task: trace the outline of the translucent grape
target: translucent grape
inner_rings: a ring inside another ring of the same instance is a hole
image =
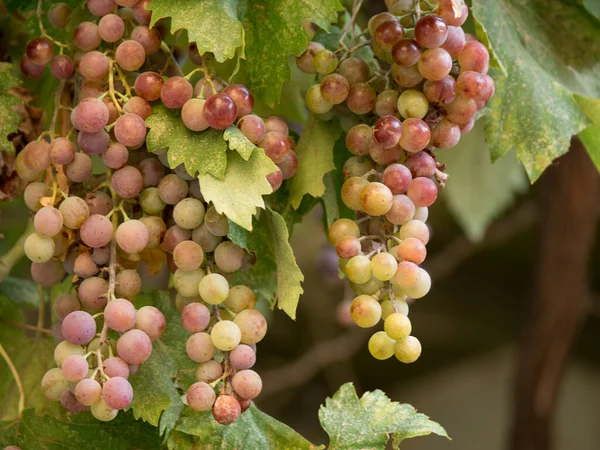
[[[368,347],[369,351],[373,357],[379,360],[385,360],[389,358],[394,355],[394,346],[395,342],[383,331],[379,331],[372,335],[368,343]]]
[[[405,162],[406,167],[409,169],[413,177],[420,177],[431,178],[435,173],[436,168],[436,164],[435,160],[429,153],[425,152],[419,152],[409,156]]]
[[[459,125],[468,123],[472,119],[473,119],[477,111],[477,105],[474,100],[458,94],[453,101],[445,106],[447,117],[448,120]]]
[[[313,61],[313,65],[316,72],[320,74],[329,74],[335,71],[338,65],[339,61],[335,53],[327,49],[323,49],[318,52],[314,55]]]
[[[21,72],[28,78],[33,79],[38,78],[42,76],[45,70],[45,65],[39,65],[35,64],[28,58],[26,54],[22,56],[19,64]]]
[[[392,313],[385,319],[384,324],[384,328],[385,332],[390,338],[395,340],[407,338],[410,334],[412,330],[412,326],[410,320],[406,315],[399,313]]]
[[[96,324],[94,319],[89,313],[82,311],[73,311],[64,318],[61,330],[65,340],[71,343],[80,345],[89,343],[94,338],[96,331]]]
[[[415,86],[421,82],[423,78],[418,69],[416,64],[413,66],[405,67],[395,64],[392,67],[392,75],[397,84],[401,87],[406,88],[410,88]]]
[[[413,117],[422,119],[426,115],[429,108],[429,104],[424,94],[415,90],[406,90],[399,96],[398,103],[398,110],[401,116],[407,119]]]
[[[223,320],[216,323],[213,327],[210,334],[214,346],[220,350],[225,351],[231,351],[240,344],[241,338],[242,336],[240,328],[234,322],[227,320]]]
[[[27,185],[24,192],[24,201],[29,210],[35,212],[42,208],[40,201],[42,197],[52,196],[52,191],[49,186],[41,182],[34,182]]]
[[[108,108],[106,106],[102,101],[95,98],[85,98],[75,108],[73,112],[78,130],[92,133],[103,130],[103,128],[107,125],[109,116]]]
[[[385,300],[381,302],[382,312],[382,317],[384,320],[392,314],[393,314],[397,311],[399,313],[404,315],[408,315],[409,311],[409,307],[405,300],[397,298],[394,300]]]
[[[404,37],[404,29],[400,23],[396,20],[390,20],[382,23],[375,28],[374,41],[382,50],[391,50],[394,45]]]
[[[235,103],[231,97],[224,93],[219,93],[211,96],[207,99],[204,105],[204,118],[210,127],[221,130],[226,128],[233,124],[237,116],[237,108]]]
[[[426,245],[429,240],[429,229],[425,223],[421,221],[417,220],[411,220],[402,226],[399,232],[399,236],[402,240],[410,237],[414,237],[418,239]]]
[[[452,26],[448,26],[448,36],[441,48],[445,50],[449,53],[452,58],[456,58],[463,50],[466,44],[466,40],[464,30],[460,27]]]
[[[416,208],[415,213],[414,219],[417,220],[424,222],[427,220],[428,216],[428,208],[426,207],[419,207],[421,208]]]
[[[175,205],[187,197],[189,191],[189,187],[187,183],[176,175],[174,174],[169,174],[160,180],[158,187],[160,197],[163,202],[170,205]]]
[[[138,116],[144,121],[152,114],[152,110],[151,106],[147,100],[140,96],[134,96],[127,101],[123,107],[123,112],[133,114]],[[141,128],[138,123],[131,132],[141,135]],[[122,122],[121,127],[121,131],[125,131],[127,130]],[[128,124],[128,126],[132,126],[132,124]],[[136,145],[129,145],[132,146]]]
[[[387,21],[397,21],[397,18],[392,14],[388,12],[383,12],[373,16],[369,19],[367,28],[371,36],[374,36],[376,30],[379,25]]]
[[[204,106],[206,101],[202,99],[192,98],[183,105],[181,112],[182,121],[187,128],[193,131],[202,131],[208,128],[209,124],[204,117]]]
[[[413,288],[417,282],[418,274],[420,269],[416,264],[407,261],[403,261],[398,264],[398,268],[392,280],[393,284],[397,285],[404,290],[408,288]]]
[[[148,101],[154,101],[161,97],[161,93],[164,83],[163,78],[158,73],[152,72],[143,72],[135,79],[134,87],[136,94]]]
[[[48,11],[47,16],[48,20],[53,27],[61,29],[65,28],[68,22],[69,17],[71,13],[71,7],[67,4],[63,2],[59,2],[51,6]]]
[[[64,377],[60,368],[52,368],[45,373],[41,381],[41,386],[42,392],[47,399],[54,401],[59,401],[64,392],[68,390],[68,381]]]
[[[136,329],[131,329],[120,336],[117,342],[117,350],[119,357],[129,364],[142,364],[150,355],[152,351],[152,344],[150,339],[147,334],[140,330]]]
[[[412,180],[412,176],[410,170],[405,166],[401,164],[392,164],[384,169],[382,180],[383,184],[387,186],[394,195],[405,193]]]
[[[135,325],[136,317],[136,310],[132,303],[125,299],[118,298],[108,302],[104,310],[104,318],[107,325],[112,329],[116,331],[123,332],[129,330]]]
[[[427,252],[424,244],[420,240],[411,237],[403,240],[398,247],[398,255],[401,260],[412,262],[416,264],[421,264],[425,260]]]
[[[361,250],[361,246],[360,241],[356,238],[352,236],[344,236],[338,240],[336,247],[336,252],[339,258],[351,258],[358,255]]]
[[[488,85],[486,79],[486,75],[471,71],[464,71],[459,76],[457,80],[457,92],[461,95],[476,100],[482,100],[486,98],[488,91]]]
[[[290,149],[286,154],[285,159],[276,165],[280,168],[282,174],[282,178],[285,180],[290,178],[294,176],[297,170],[298,164],[298,159],[296,153]]]
[[[186,305],[182,312],[181,318],[183,326],[188,332],[193,333],[204,331],[208,326],[210,319],[210,312],[206,306],[198,302],[194,302]]]
[[[43,263],[49,260],[54,256],[55,246],[54,240],[50,237],[39,234],[34,232],[27,237],[24,244],[24,251],[26,256],[32,261],[38,263]]]
[[[261,341],[267,333],[267,323],[265,317],[258,311],[254,309],[245,309],[238,313],[234,320],[234,322],[239,328],[241,332],[241,342],[244,344],[255,344]]]
[[[193,241],[189,240],[186,240],[179,243],[175,248],[173,252],[173,259],[178,268],[188,271],[198,269],[204,260],[204,253],[200,245]]]
[[[96,419],[101,421],[106,422],[113,420],[118,414],[118,410],[112,408],[108,406],[101,397],[97,402],[91,405],[91,413]]]
[[[34,227],[37,233],[41,235],[51,237],[56,235],[61,231],[63,224],[63,218],[59,210],[52,206],[46,206],[37,211],[34,217]]]
[[[438,3],[437,13],[447,24],[452,26],[459,27],[463,25],[467,18],[469,13],[468,6],[465,4],[462,5],[461,16],[456,17],[455,11],[455,7],[450,0],[443,0]]]
[[[67,341],[62,341],[55,347],[53,355],[55,363],[58,367],[62,367],[63,363],[69,357],[74,355],[83,356],[85,353],[84,349],[79,345],[73,344]]]
[[[369,151],[369,146],[373,138],[373,131],[367,124],[359,124],[350,129],[346,136],[346,145],[349,151],[355,155],[366,155]]]
[[[345,268],[345,272],[349,280],[353,282],[358,284],[365,283],[370,280],[372,273],[372,267],[371,262],[369,258],[363,255],[357,255],[349,260]]]
[[[93,50],[99,46],[102,40],[99,33],[98,27],[95,23],[91,22],[82,22],[75,28],[74,35],[73,39],[76,47],[80,50],[87,52]]]
[[[452,76],[447,75],[439,80],[433,81],[428,79],[423,86],[423,92],[429,103],[438,106],[443,106],[453,101],[456,94],[456,82]]]
[[[238,372],[232,377],[232,387],[236,394],[243,398],[252,400],[258,396],[262,390],[262,381],[259,375],[255,371],[246,369]]]
[[[191,335],[186,342],[186,351],[189,358],[198,363],[205,362],[211,360],[215,353],[215,346],[210,335],[204,332],[200,332]]]
[[[229,285],[226,279],[222,275],[215,273],[207,275],[200,280],[199,285],[199,292],[202,299],[209,304],[219,304],[225,301],[229,292]]]
[[[414,39],[403,39],[394,44],[391,53],[394,62],[397,64],[404,67],[411,67],[418,63],[421,56],[421,52],[419,44]]]
[[[489,67],[489,53],[486,47],[482,43],[475,41],[468,41],[466,44],[462,52],[457,57],[461,72],[469,71],[473,71],[485,74],[487,74]]]
[[[228,95],[234,102],[236,107],[237,113],[237,118],[240,118],[246,115],[251,113],[254,105],[254,99],[251,93],[248,88],[240,84],[231,84],[224,89],[223,93]]]
[[[212,412],[213,416],[218,423],[222,425],[228,425],[234,422],[238,418],[241,413],[241,406],[239,401],[231,395],[221,394],[217,398],[213,407]]]
[[[431,279],[428,273],[423,268],[419,268],[415,279],[413,283],[406,287],[401,285],[408,296],[415,299],[421,298],[425,296],[429,291],[431,287]]]
[[[323,78],[320,85],[321,94],[326,102],[333,104],[340,104],[345,100],[349,92],[350,86],[346,78],[339,74],[332,73]]]
[[[371,216],[380,216],[386,214],[391,209],[393,202],[393,196],[389,188],[383,184],[378,182],[369,182],[360,192],[360,201],[361,209]]]
[[[189,81],[182,77],[175,76],[168,79],[163,85],[161,89],[160,96],[162,102],[167,108],[176,109],[182,108],[185,103],[192,97],[193,92],[193,88]]]
[[[375,298],[369,295],[360,295],[353,300],[350,309],[352,319],[359,327],[368,328],[377,324],[381,318],[381,307]]]
[[[75,65],[73,61],[69,56],[65,55],[56,55],[52,60],[50,64],[50,68],[51,72],[56,78],[64,80],[70,78],[74,71]]]
[[[83,356],[77,355],[71,355],[65,359],[62,365],[62,372],[65,379],[70,382],[76,382],[81,380],[86,377],[89,367],[87,360]]]
[[[232,350],[229,356],[230,362],[235,370],[244,370],[249,369],[254,366],[256,359],[256,354],[254,350],[248,345],[241,344]]]
[[[26,50],[26,54],[29,59],[33,64],[40,65],[44,65],[48,63],[52,59],[53,53],[53,48],[52,43],[43,37],[39,37],[32,40],[27,44]]]
[[[433,48],[441,46],[447,38],[448,34],[448,28],[446,24],[442,19],[442,18],[436,15],[426,15],[417,21],[414,31],[415,39],[422,47]]]
[[[188,390],[186,395],[186,399],[189,406],[196,411],[207,411],[211,409],[215,403],[216,397],[215,391],[211,386],[204,382],[197,382],[192,384]]]
[[[360,82],[362,83],[355,83],[351,85],[346,101],[348,107],[354,114],[365,114],[369,112],[374,108],[376,100],[376,92],[369,84]]]
[[[393,278],[398,266],[398,262],[391,254],[384,252],[375,255],[373,258],[371,263],[372,267],[372,276],[382,281],[387,281]]]
[[[97,381],[90,378],[86,378],[77,383],[75,387],[74,392],[76,398],[81,404],[86,406],[90,406],[96,403],[101,397],[102,391],[102,387]]]
[[[143,179],[142,175],[138,169],[132,166],[125,166],[113,172],[111,179],[111,185],[117,194],[119,196],[123,198],[134,198],[142,191],[143,185]]]
[[[119,225],[115,235],[117,243],[121,249],[128,253],[139,253],[145,248],[148,242],[149,236],[148,230],[143,223],[138,220],[130,220]]]
[[[185,198],[176,204],[173,213],[173,218],[176,224],[182,228],[190,230],[196,228],[202,224],[206,211],[203,203],[195,198]]]
[[[195,374],[197,380],[201,382],[210,383],[220,378],[223,374],[223,366],[218,362],[214,360],[210,360],[203,363],[200,363],[197,368]],[[232,354],[239,348],[243,346],[241,345],[235,348],[230,355],[230,360]],[[232,366],[236,366],[231,362]]]
[[[319,52],[325,49],[323,45],[317,42],[309,42],[307,48],[300,56],[296,58],[296,64],[300,70],[306,73],[315,73],[316,71],[314,65],[314,56]]]
[[[389,149],[395,147],[400,140],[403,132],[402,124],[399,119],[391,115],[383,117],[377,121],[373,129],[373,140],[385,149]]]
[[[138,42],[134,40],[127,40],[118,45],[115,55],[116,63],[125,70],[133,72],[140,68],[145,63],[146,53],[143,46]]]
[[[316,84],[308,88],[305,99],[306,105],[309,110],[317,114],[323,114],[329,111],[333,108],[333,104],[326,101],[321,92],[320,85]]]
[[[110,64],[108,57],[99,51],[92,51],[83,55],[79,63],[79,71],[82,76],[88,80],[95,81],[99,81],[108,75]],[[80,119],[77,117],[78,124]]]
[[[120,377],[126,379],[129,377],[129,365],[122,359],[118,357],[110,357],[103,360],[103,369],[106,375],[110,377]]]
[[[452,56],[445,50],[441,48],[434,48],[428,50],[423,53],[419,61],[418,66],[419,71],[424,78],[428,80],[440,80],[449,74],[452,67]]]
[[[252,143],[256,144],[263,139],[266,132],[266,127],[265,123],[261,118],[257,116],[252,114],[248,114],[240,119],[237,125],[240,130]]]
[[[394,347],[394,353],[396,358],[401,362],[406,363],[410,363],[414,362],[418,359],[421,354],[422,348],[420,341],[416,337],[412,336],[409,336],[404,339],[397,340]]]
[[[347,236],[353,236],[357,238],[360,237],[360,231],[358,225],[353,221],[349,219],[337,219],[330,227],[328,231],[328,238],[331,245],[337,245],[338,240],[342,237]]]
[[[178,293],[184,296],[189,297],[197,296],[199,293],[199,287],[200,281],[204,278],[205,274],[202,269],[199,268],[192,271],[184,271],[178,268],[173,277],[174,286]]]
[[[85,278],[79,287],[78,294],[79,299],[83,305],[85,307],[89,309],[101,309],[106,305],[107,301],[108,282],[102,278],[96,277]]]
[[[254,308],[256,301],[256,296],[252,290],[248,287],[243,285],[237,285],[230,288],[228,296],[224,303],[225,307],[235,313],[239,313],[244,310],[250,308]]]

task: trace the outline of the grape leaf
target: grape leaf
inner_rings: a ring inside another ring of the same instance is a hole
[[[497,86],[496,93],[489,105],[492,114],[486,120],[486,134],[493,160],[497,160],[514,147],[517,157],[524,165],[531,181],[535,181],[552,160],[568,151],[571,136],[580,132],[588,125],[588,120],[579,109],[572,96],[572,92],[597,98],[600,91],[600,80],[597,75],[600,52],[600,28],[597,20],[577,2],[557,0],[533,0],[525,4],[509,0],[474,0],[472,12],[485,29],[498,56],[506,68],[507,76],[503,77],[497,71],[493,72]]]
[[[30,307],[39,308],[39,297],[37,287],[33,281],[19,278],[7,277],[0,283],[0,295],[4,295],[9,298],[14,302],[22,307]]]
[[[450,177],[445,188],[441,190],[450,210],[471,241],[478,241],[483,238],[488,225],[501,213],[510,206],[516,193],[521,192],[527,188],[527,182],[525,174],[521,167],[516,161],[513,152],[492,165],[484,135],[483,123],[480,119],[470,133],[463,135],[458,145],[447,151],[437,151],[436,156],[439,161],[447,164],[447,172]]]
[[[207,52],[213,53],[217,61],[221,62],[234,57],[237,48],[244,44],[244,30],[237,16],[238,0],[179,0],[175,2],[171,0],[153,0],[147,8],[152,11],[151,27],[161,18],[171,17],[171,33],[181,29],[187,29],[190,42],[196,42],[200,54]]]
[[[167,327],[161,338],[153,343],[152,355],[143,363],[138,371],[129,378],[134,390],[132,409],[136,419],[142,419],[154,426],[158,426],[161,435],[173,429],[184,407],[177,389],[180,385],[186,388],[195,381],[194,376],[195,365],[188,357],[185,350],[185,343],[190,334],[182,327],[180,316],[172,304],[169,293],[155,291],[136,296],[136,307],[147,305],[155,306],[163,312],[167,321]]]
[[[282,86],[285,80],[290,78],[290,69],[288,65],[288,55],[299,55],[306,49],[308,41],[303,29],[302,21],[309,20],[324,29],[329,29],[330,23],[336,21],[337,12],[344,9],[338,0],[296,0],[292,1],[270,0],[245,0],[240,3],[239,12],[245,30],[246,46],[245,51],[247,59],[244,64],[249,80],[248,86],[252,91],[254,95],[260,97],[267,105],[272,106],[279,101]]]
[[[581,96],[575,94],[574,98],[580,108],[593,124],[580,132],[578,136],[586,148],[593,162],[599,171],[600,169],[600,100]]]
[[[266,209],[255,222],[254,230],[250,232],[240,227],[231,226],[228,236],[234,243],[256,254],[257,262],[254,267],[246,271],[241,271],[241,281],[261,293],[271,304],[274,288],[273,281],[273,274],[276,274],[277,306],[295,320],[299,298],[303,291],[301,284],[304,280],[304,276],[298,267],[289,240],[289,235],[286,223],[283,217],[271,209]]]
[[[390,436],[393,435],[394,448],[397,448],[403,439],[427,435],[434,433],[447,438],[447,432],[437,423],[432,421],[425,415],[417,412],[411,405],[392,402],[381,390],[366,393],[359,399],[352,383],[345,383],[331,398],[327,398],[325,405],[320,407],[319,416],[320,423],[330,437],[330,443],[329,450],[354,449],[358,448],[368,450],[385,449]]]
[[[248,161],[253,152],[256,147],[253,143],[249,141],[243,133],[235,126],[229,126],[224,132],[223,137],[228,143],[231,150],[237,151],[242,158],[246,161]]]
[[[257,208],[264,208],[265,206],[262,196],[270,194],[273,190],[266,178],[267,175],[277,170],[277,166],[267,157],[262,149],[256,148],[247,162],[237,152],[229,151],[227,157],[227,167],[223,180],[219,179],[209,174],[199,176],[200,185],[202,194],[207,202],[212,202],[218,212],[225,215],[234,222],[247,229],[252,231],[252,216],[256,214]]]
[[[326,188],[323,198],[323,202],[325,215],[325,224],[327,228],[336,220],[340,218],[355,218],[356,213],[346,206],[341,199],[341,189],[345,180],[343,169],[344,164],[349,158],[353,156],[348,150],[345,143],[345,133],[336,141],[334,149],[334,159],[335,169],[324,177]]]
[[[215,449],[273,449],[316,450],[316,447],[291,428],[262,412],[253,405],[247,411],[240,415],[238,419],[232,424],[224,426],[217,423],[210,412],[198,413],[190,412],[187,416],[182,418],[174,433],[169,437],[168,444],[170,450],[186,450],[192,448]]]
[[[43,416],[36,415],[32,409],[26,409],[23,414],[22,418],[8,422],[0,422],[0,446],[16,445],[25,450],[33,449],[38,450],[64,450],[65,448],[83,450],[96,450],[100,448],[114,450],[128,450],[132,448],[142,448],[146,450],[158,450],[160,446],[160,441],[156,428],[139,421],[135,421],[129,412],[120,412],[114,420],[106,423],[100,423],[89,414],[76,414],[63,419],[58,419],[47,415]]]
[[[17,131],[17,128],[21,121],[19,113],[14,108],[23,102],[18,97],[5,91],[16,86],[21,82],[11,72],[13,66],[9,63],[0,63],[0,151],[2,151],[14,154],[14,148],[12,142],[7,139],[8,135]]]
[[[179,111],[170,110],[163,106],[154,106],[152,115],[145,121],[149,130],[146,142],[149,151],[168,148],[168,159],[171,169],[184,164],[188,173],[201,175],[210,174],[219,179],[224,179],[227,162],[227,144],[223,137],[223,132],[218,130],[210,129],[203,132],[194,132],[186,128],[180,117]]]
[[[291,179],[290,194],[290,203],[296,210],[300,206],[303,196],[308,193],[314,197],[321,197],[325,192],[324,175],[335,168],[334,159],[334,145],[341,133],[341,129],[337,123],[320,121],[311,115],[296,148],[298,159],[298,168],[295,176]]]

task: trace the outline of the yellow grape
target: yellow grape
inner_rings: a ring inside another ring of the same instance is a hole
[[[379,331],[372,335],[368,343],[368,347],[369,351],[373,357],[379,360],[385,360],[389,358],[394,355],[394,346],[395,342],[383,331]]]
[[[389,253],[380,253],[374,256],[372,260],[372,273],[375,278],[382,281],[387,281],[391,279],[394,275],[398,267],[398,263],[394,256]]]
[[[384,331],[390,338],[395,340],[400,339],[404,339],[409,336],[412,330],[412,326],[409,318],[405,315],[398,312],[390,315],[385,319],[384,324]]]
[[[381,317],[382,311],[381,306],[374,297],[367,295],[360,295],[354,299],[350,307],[350,311],[352,319],[359,327],[366,328],[372,327],[378,323]]]
[[[360,284],[368,282],[371,278],[372,272],[372,267],[370,259],[364,255],[357,255],[349,260],[346,266],[345,271],[350,281]]]
[[[394,348],[395,355],[398,360],[404,363],[411,363],[416,361],[420,357],[422,349],[421,343],[416,337],[412,336],[408,336],[407,338],[396,341]]]

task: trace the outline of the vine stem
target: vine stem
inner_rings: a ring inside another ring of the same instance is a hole
[[[38,317],[36,335],[37,339],[41,337],[41,332],[40,330],[44,328],[45,310],[45,295],[43,287],[39,283],[37,286],[39,302],[38,313]]]
[[[120,116],[121,114],[122,116],[122,109],[116,98],[114,84],[114,73],[115,65],[113,61],[111,59],[109,69],[109,94]]]
[[[66,84],[66,80],[61,80],[58,89],[55,94],[54,111],[49,129],[51,134],[51,137],[54,138],[55,134],[56,127],[56,123],[58,118],[58,114],[61,109],[61,105],[63,93]]]
[[[63,48],[70,48],[70,46],[54,39],[47,33],[43,24],[43,20],[42,15],[43,15],[42,4],[42,0],[38,0],[38,3],[36,12],[38,24],[40,31],[41,36],[52,42],[56,46],[60,47],[62,53]]]
[[[161,43],[161,49],[167,56],[170,62],[173,64],[177,71],[179,76],[184,76],[184,74],[182,70],[168,45],[163,41]],[[168,68],[168,64],[165,64],[165,67],[163,68],[163,72]]]
[[[9,326],[11,326],[28,330],[37,331],[37,332],[46,334],[51,335],[53,334],[52,330],[44,328],[41,328],[37,326],[31,325],[15,322],[3,320],[0,320],[0,324],[5,324]]]
[[[25,396],[23,386],[20,377],[12,360],[3,347],[2,343],[0,343],[0,354],[8,366],[15,380],[19,393],[18,413],[20,417],[24,409],[25,401]]]
[[[24,255],[24,243],[26,239],[31,233],[33,230],[33,225],[31,221],[30,221],[25,231],[19,238],[15,243],[11,249],[0,258],[0,282],[2,282],[8,275],[12,269],[21,259]]]

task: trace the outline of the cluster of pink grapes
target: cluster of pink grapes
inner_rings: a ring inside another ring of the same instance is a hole
[[[424,262],[430,233],[427,225],[428,209],[436,200],[438,193],[436,181],[443,187],[446,178],[435,158],[435,150],[453,147],[473,127],[476,113],[483,108],[494,93],[494,81],[487,74],[490,60],[487,48],[461,28],[468,16],[468,7],[457,8],[451,0],[441,0],[437,6],[421,10],[428,3],[411,0],[385,0],[388,10],[371,18],[367,26],[371,40],[350,49],[345,46],[333,52],[317,42],[311,42],[308,48],[297,60],[298,67],[305,72],[316,73],[319,81],[308,90],[306,100],[308,109],[327,120],[335,113],[341,115],[347,125],[346,146],[353,155],[342,168],[345,178],[341,193],[344,204],[358,213],[358,220],[340,219],[329,228],[329,242],[336,247],[340,267],[357,295],[349,306],[352,319],[359,327],[374,327],[383,319],[384,331],[377,331],[369,341],[369,351],[376,359],[387,359],[394,356],[403,363],[415,362],[421,354],[421,343],[412,334],[406,299],[417,299],[426,295],[431,287],[430,275],[419,265]],[[354,55],[354,51],[368,43],[378,60],[376,68]]]
[[[21,71],[30,78],[42,77],[48,64],[52,75],[61,80],[53,128],[27,146],[16,157],[18,175],[29,182],[24,194],[26,204],[33,214],[34,232],[25,239],[25,250],[35,283],[51,287],[72,275],[74,290],[54,300],[57,367],[50,370],[41,381],[44,394],[73,413],[90,409],[98,420],[112,420],[120,409],[130,407],[134,394],[128,378],[150,356],[153,341],[160,338],[166,326],[164,315],[153,306],[135,307],[135,297],[142,287],[137,265],[152,259],[153,251],[165,255],[177,294],[176,306],[183,314],[184,327],[193,333],[186,345],[190,358],[199,363],[196,382],[187,392],[187,403],[196,410],[211,410],[219,423],[232,423],[262,390],[261,378],[251,368],[255,360],[255,345],[266,334],[266,320],[254,307],[256,299],[249,287],[232,285],[235,272],[253,265],[253,257],[228,239],[229,220],[204,201],[196,174],[189,174],[183,165],[170,170],[166,149],[149,152],[146,147],[146,119],[152,115],[152,101],[181,112],[182,123],[193,132],[236,126],[248,140],[264,150],[280,169],[266,177],[274,191],[296,172],[297,160],[287,124],[278,117],[261,118],[253,113],[254,97],[244,85],[225,83],[202,67],[184,76],[163,77],[163,70],[176,63],[160,28],[150,28],[149,0],[88,0],[87,8],[98,19],[77,24],[73,36],[74,49],[51,38],[41,24],[41,37],[31,40],[21,61]],[[70,20],[71,7],[57,2],[46,12],[49,23],[63,29]],[[193,43],[187,48],[189,60],[199,65],[203,62]],[[205,73],[194,88],[189,80],[197,70]],[[219,382],[220,396],[214,393]]]

